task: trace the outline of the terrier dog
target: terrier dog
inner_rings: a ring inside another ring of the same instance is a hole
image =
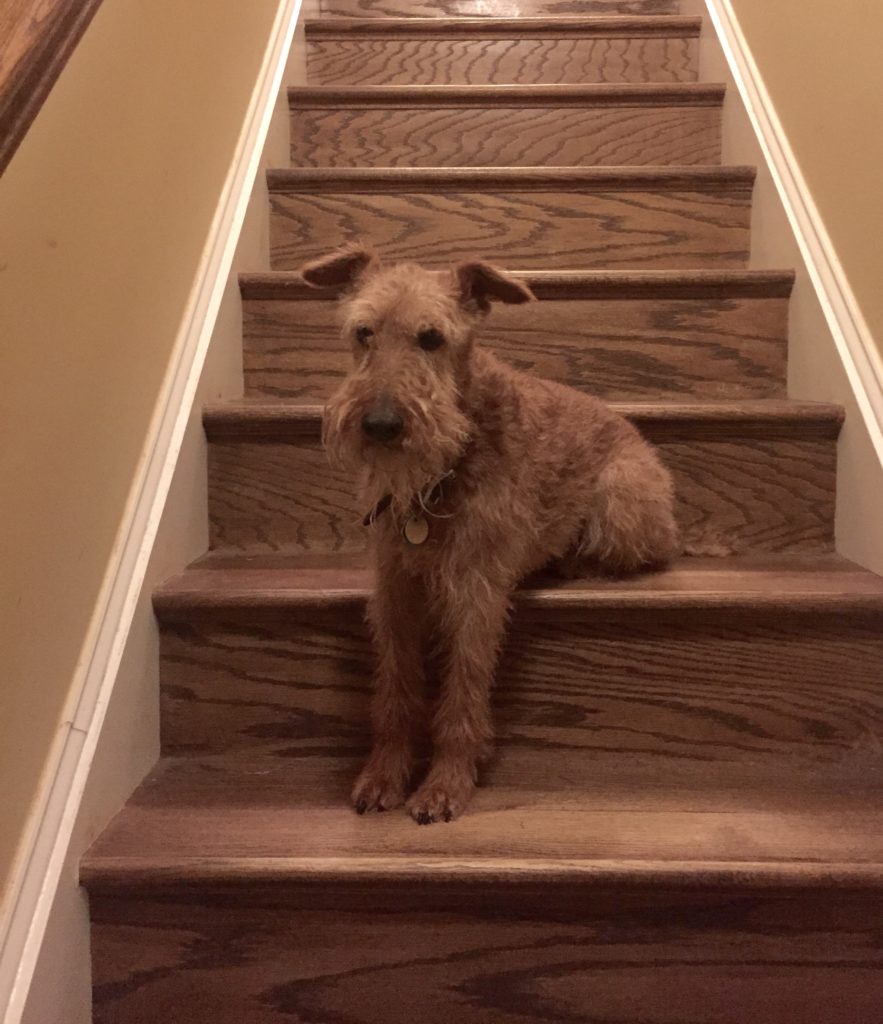
[[[385,267],[370,250],[352,245],[307,265],[301,275],[313,286],[343,288],[343,335],[352,344],[354,368],[324,409],[323,439],[332,460],[361,474],[376,573],[376,588],[368,606],[378,662],[372,703],[373,749],[351,793],[357,812],[388,810],[406,802],[409,813],[419,824],[453,820],[467,805],[492,744],[491,687],[514,589],[523,578],[549,564],[563,574],[626,574],[661,566],[682,549],[673,513],[673,483],[656,453],[633,426],[595,397],[512,369],[476,344],[476,330],[494,302],[527,303],[535,298],[522,282],[478,259],[435,273],[409,263]],[[418,743],[430,713],[433,754],[423,785],[408,797]],[[427,700],[428,657],[440,666],[439,690],[431,710]]]

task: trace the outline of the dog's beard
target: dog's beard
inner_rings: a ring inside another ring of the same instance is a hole
[[[401,440],[389,446],[373,442],[364,436],[360,423],[371,401],[362,399],[345,384],[326,406],[323,422],[323,442],[332,463],[360,477],[362,496],[366,508],[372,508],[383,499],[390,497],[394,514],[407,515],[415,499],[429,490],[453,468],[465,449],[469,436],[469,421],[458,406],[456,392],[437,389],[423,398],[411,396],[404,400],[396,398],[405,422],[405,429]]]

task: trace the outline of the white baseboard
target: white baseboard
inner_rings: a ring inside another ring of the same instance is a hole
[[[752,229],[752,265],[773,268],[795,267],[797,278],[790,306],[789,393],[796,397],[837,402],[846,406],[847,418],[838,449],[836,536],[838,551],[879,573],[883,573],[883,521],[878,510],[883,504],[883,362],[848,281],[729,0],[682,0],[683,13],[706,18],[701,43],[700,78],[725,82],[729,86],[724,111],[724,163],[757,164],[759,173],[755,187]]]
[[[88,944],[48,941],[45,947],[66,950],[65,964],[52,954],[44,965],[48,985],[28,1000],[50,919],[64,932],[84,928],[84,901],[77,895],[76,866],[80,854],[125,800],[158,753],[158,642],[149,596],[156,582],[205,550],[207,543],[205,444],[201,428],[201,399],[236,394],[241,388],[241,309],[236,281],[237,259],[248,248],[250,258],[240,268],[258,270],[267,259],[267,203],[264,183],[258,172],[269,146],[272,163],[287,162],[287,110],[281,90],[302,0],[281,0],[231,164],[219,199],[139,467],[73,684],[69,708],[65,713],[12,882],[0,931],[0,1016],[5,1024],[18,1024],[24,1017],[42,1024],[88,1019],[88,1009],[64,1004],[74,989],[83,995],[82,971],[88,979]]]

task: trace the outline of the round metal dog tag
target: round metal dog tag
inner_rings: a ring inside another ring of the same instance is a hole
[[[421,546],[428,538],[430,530],[429,523],[425,516],[419,514],[411,516],[406,520],[402,529],[402,536],[406,543],[412,546]]]

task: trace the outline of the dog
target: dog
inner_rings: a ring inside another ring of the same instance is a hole
[[[464,810],[476,786],[478,770],[492,750],[491,689],[513,593],[520,580],[547,566],[565,575],[626,574],[661,567],[682,550],[673,510],[674,482],[653,448],[629,422],[589,394],[515,370],[481,347],[475,337],[493,302],[524,304],[535,300],[526,284],[478,258],[438,272],[412,264],[384,265],[370,249],[353,244],[305,266],[301,275],[310,285],[342,289],[343,337],[352,345],[354,367],[324,408],[323,441],[333,462],[361,475],[377,581],[368,610],[377,662],[372,701],[373,748],[351,794],[357,812],[382,811],[403,805],[418,824],[452,820]],[[410,792],[420,739],[429,722],[433,755],[422,785]],[[427,697],[431,663],[439,668],[438,692],[432,704]]]

